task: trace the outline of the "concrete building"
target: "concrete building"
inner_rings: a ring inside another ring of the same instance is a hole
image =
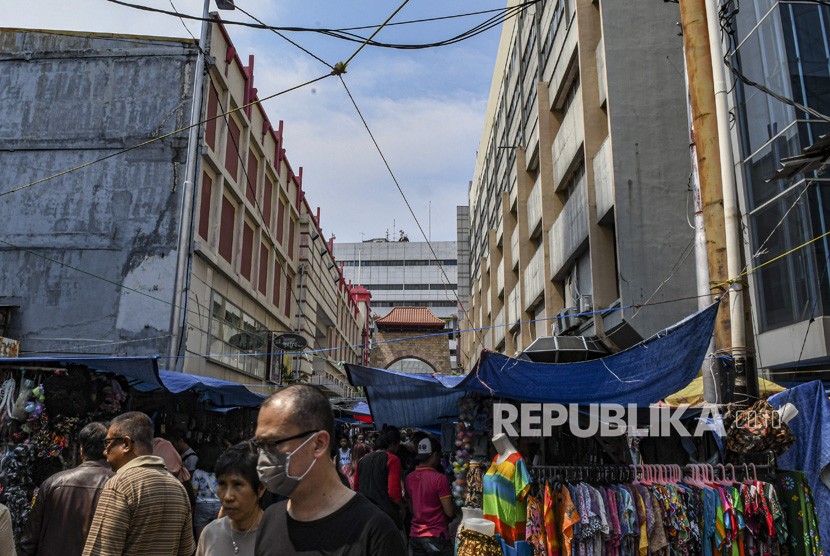
[[[458,320],[458,243],[451,241],[418,242],[408,241],[391,241],[385,238],[379,238],[357,243],[336,243],[335,247],[337,256],[341,263],[344,276],[352,283],[360,285],[370,292],[372,312],[377,317],[385,317],[396,307],[427,307],[435,317],[445,320],[447,330],[456,328]],[[455,340],[452,335],[447,335],[452,355],[451,369],[456,367]],[[418,362],[414,360],[409,364],[417,366]],[[449,371],[447,367],[439,371]],[[416,369],[408,368],[413,371],[421,372]]]
[[[483,347],[514,355],[528,347],[535,338],[556,334],[600,335],[625,332],[628,337],[648,336],[696,310],[696,301],[689,300],[636,310],[634,304],[678,299],[695,295],[693,231],[687,223],[691,200],[687,191],[690,173],[689,136],[684,88],[682,40],[675,23],[680,19],[677,4],[645,1],[599,2],[588,0],[554,0],[528,8],[504,24],[477,161],[469,195],[471,289],[469,319],[460,327],[485,329],[462,334],[463,363],[468,370]],[[589,314],[601,309],[613,309],[599,318]]]
[[[0,109],[0,238],[0,305],[12,306],[7,335],[18,340],[27,354],[174,355],[160,366],[250,384],[305,380],[323,385],[334,395],[352,395],[341,362],[366,363],[362,348],[368,325],[368,297],[352,290],[344,279],[320,279],[328,265],[335,266],[330,245],[324,246],[319,220],[303,190],[302,169],[294,170],[285,155],[283,123],[274,126],[257,102],[252,57],[244,65],[219,19],[210,26],[205,86],[196,96],[202,109],[193,203],[192,238],[184,199],[187,137],[198,47],[191,40],[7,29],[0,30],[0,57],[4,66],[5,101]],[[306,357],[285,357],[270,345],[271,336],[287,331],[303,334],[313,352]],[[178,259],[184,261],[182,276],[177,278]],[[71,169],[53,180],[35,182]]]
[[[738,80],[730,101],[738,122],[733,128],[733,148],[741,211],[747,231],[746,268],[757,267],[827,232],[830,192],[826,171],[814,168],[781,176],[776,174],[784,159],[798,155],[828,133],[828,123]],[[830,252],[830,239],[825,238],[763,267],[749,275],[757,365],[771,372],[776,381],[830,379],[830,269],[827,263]],[[822,114],[830,114],[830,67],[827,62],[827,46],[830,35],[830,7],[816,3],[795,3],[767,1],[747,3],[727,20],[730,35],[728,60],[746,78]]]

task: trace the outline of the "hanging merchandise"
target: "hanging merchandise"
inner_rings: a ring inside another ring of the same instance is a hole
[[[775,553],[784,556],[818,556],[822,554],[817,524],[818,516],[803,474],[796,472],[780,473],[772,483],[759,480],[753,466],[745,467],[743,481],[737,480],[735,467],[718,465],[718,473],[711,465],[690,465],[685,467],[662,465],[638,466],[564,466],[537,467],[532,470],[534,492],[544,491],[544,536],[538,527],[538,509],[534,503],[528,503],[526,537],[536,556],[638,556],[648,554],[658,556],[767,556]]]
[[[486,456],[488,431],[491,430],[491,416],[492,412],[490,402],[478,395],[470,394],[458,399],[459,419],[456,428],[455,452],[452,464],[455,479],[453,485],[453,493],[455,505],[482,508],[480,496],[482,471],[474,468],[473,462],[479,463]],[[472,493],[468,492],[472,483]]]
[[[527,516],[526,509],[527,495],[529,491],[531,478],[529,474],[524,460],[519,452],[514,452],[499,462],[501,456],[497,454],[483,478],[483,507],[484,517],[496,524],[495,530],[505,542],[512,546],[519,540],[525,540],[525,527]]]
[[[726,446],[727,450],[741,454],[758,453],[770,451],[778,455],[782,454],[795,442],[795,438],[789,426],[782,420],[780,415],[772,405],[765,400],[758,400],[747,410],[730,407],[723,421],[728,424]]]

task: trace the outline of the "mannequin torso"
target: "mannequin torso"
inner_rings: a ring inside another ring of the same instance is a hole
[[[517,451],[510,441],[506,434],[501,433],[496,435],[492,438],[492,442],[498,453],[495,464],[499,465],[506,461],[511,455],[517,452]]]

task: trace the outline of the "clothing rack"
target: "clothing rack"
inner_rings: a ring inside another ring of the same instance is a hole
[[[539,465],[531,467],[530,474],[536,480],[552,480],[598,482],[632,482],[636,479],[645,479],[657,482],[663,481],[668,482],[673,478],[679,480],[683,477],[698,474],[713,479],[723,480],[729,478],[735,479],[742,472],[744,479],[757,477],[758,470],[773,470],[777,467],[772,464],[759,464],[749,463],[729,464],[689,464],[681,466],[674,464],[651,464],[629,465],[611,464],[601,465],[597,464],[575,465]]]

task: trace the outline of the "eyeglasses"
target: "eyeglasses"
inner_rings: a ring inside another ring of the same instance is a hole
[[[110,450],[112,448],[113,444],[119,441],[124,441],[130,437],[123,436],[125,437],[121,437],[105,438],[104,441],[105,445],[104,450],[105,452]]]
[[[278,445],[288,441],[298,439],[309,435],[318,432],[318,430],[309,430],[304,432],[281,439],[271,440],[258,440],[254,439],[253,443],[257,450],[261,452],[276,454]]]

